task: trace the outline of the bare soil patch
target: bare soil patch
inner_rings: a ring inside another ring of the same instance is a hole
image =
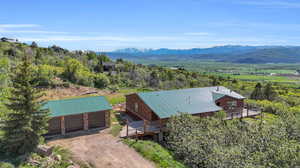
[[[52,89],[46,89],[44,90],[45,96],[42,98],[45,100],[51,100],[62,99],[66,98],[82,96],[95,95],[99,95],[103,96],[111,94],[110,93],[110,92],[105,90],[101,90],[96,88],[82,86],[74,85],[71,84],[70,87],[60,87]]]
[[[107,130],[104,130],[104,132],[94,134],[62,139],[53,140],[48,142],[49,145],[58,145],[70,150],[74,155],[75,159],[86,162],[92,165],[96,168],[153,168],[155,167],[153,163],[145,159],[141,156],[133,149],[122,143],[120,139],[111,135],[107,133],[106,134]]]

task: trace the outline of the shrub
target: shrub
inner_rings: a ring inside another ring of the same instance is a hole
[[[15,168],[14,165],[11,164],[6,162],[0,162],[0,168]]]
[[[74,73],[75,83],[82,85],[89,86],[93,86],[94,83],[92,82],[94,81],[93,74],[90,72],[86,70],[83,69],[76,71],[75,75]]]
[[[108,86],[110,82],[107,76],[106,75],[101,73],[98,73],[94,75],[94,86],[98,88],[104,88]]]
[[[70,83],[66,82],[63,82],[62,86],[66,88],[69,88],[70,87]]]
[[[191,116],[187,114],[182,114],[184,115],[172,117],[167,124],[167,129],[169,133],[166,138],[167,147],[174,152],[176,156],[182,159],[185,164],[191,167],[208,167],[212,168],[227,167],[259,167],[263,168],[270,167],[295,167],[299,162],[299,144],[297,141],[296,130],[297,120],[294,121],[295,124],[290,124],[293,120],[282,117],[280,121],[272,124],[272,126],[262,125],[262,122],[249,124],[238,120],[223,121],[212,118],[202,118]]]
[[[92,83],[91,73],[90,72],[82,63],[75,59],[67,59],[65,62],[64,70],[62,74],[62,76],[72,82],[79,84],[86,85],[90,86]]]
[[[48,65],[40,65],[37,67],[35,67],[35,71],[37,79],[39,83],[39,86],[46,87],[53,87],[55,84],[54,78],[58,76],[62,73],[62,68],[52,66]]]
[[[116,85],[112,85],[108,88],[113,92],[115,92],[119,91],[119,87]]]
[[[171,152],[166,149],[159,144],[151,141],[143,141],[141,140],[137,141],[129,139],[125,139],[123,142],[127,144],[131,147],[132,147],[144,157],[149,160],[153,161],[157,166],[157,167],[164,168],[184,168],[187,167],[178,161],[176,161]]]

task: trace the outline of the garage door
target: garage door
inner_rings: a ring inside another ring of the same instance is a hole
[[[51,118],[48,123],[49,123],[48,135],[61,134],[61,118],[59,117],[54,117],[56,118]]]
[[[102,112],[93,112],[88,114],[89,128],[105,127],[105,111],[100,111]]]
[[[79,130],[83,130],[83,115],[81,114],[77,115],[75,115],[65,116],[65,124],[66,132],[76,131]]]

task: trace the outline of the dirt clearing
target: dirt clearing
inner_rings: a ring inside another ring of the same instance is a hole
[[[75,159],[80,159],[78,160],[84,161],[98,168],[153,168],[155,167],[153,163],[145,159],[141,156],[135,151],[126,145],[122,143],[120,139],[112,136],[104,131],[104,132],[88,135],[81,136],[70,138],[53,140],[48,142],[49,145],[58,145],[70,150],[74,155]]]

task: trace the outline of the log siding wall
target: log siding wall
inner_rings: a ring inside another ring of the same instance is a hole
[[[126,95],[126,112],[129,113],[130,113],[138,117],[138,118],[150,121],[154,121],[159,119],[159,117],[142,101],[137,94]],[[135,104],[139,105],[138,106],[137,111],[136,110]]]
[[[216,99],[216,104],[217,104],[225,110],[223,111],[229,112],[227,113],[236,112],[242,112],[244,105],[244,100],[242,99],[237,99],[227,96],[225,96],[221,98],[217,100]],[[230,108],[228,105],[228,101],[229,102],[232,101],[236,101],[237,105],[235,108],[231,109]]]
[[[110,110],[106,110],[104,111],[92,112],[73,115],[71,115],[56,117],[51,118],[48,123],[49,124],[48,128],[48,132],[46,135],[64,134],[67,132],[71,132],[79,130],[87,130],[93,128],[105,128],[110,127]]]

